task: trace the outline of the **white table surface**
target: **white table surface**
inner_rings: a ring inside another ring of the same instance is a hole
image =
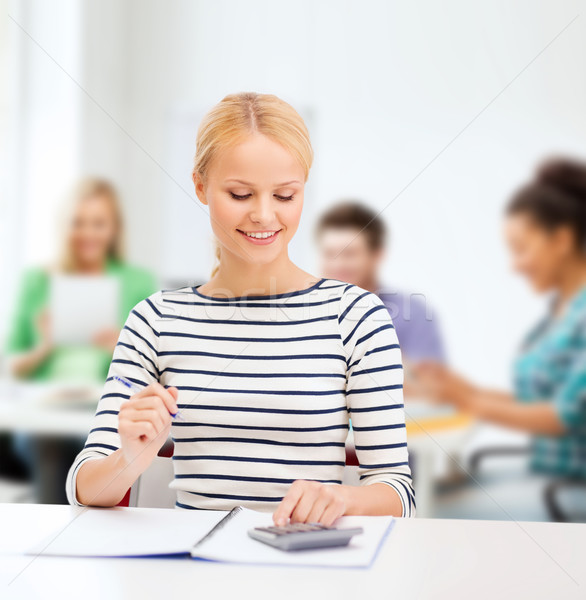
[[[331,599],[427,598],[464,599],[584,599],[586,595],[586,524],[566,524],[490,521],[416,519],[398,519],[375,563],[370,569],[338,569],[242,566],[177,559],[124,559],[33,557],[19,554],[28,546],[58,528],[65,527],[80,509],[69,506],[0,504],[0,597],[32,600],[36,598],[117,599],[139,598],[270,599],[293,598],[305,600],[310,598]]]

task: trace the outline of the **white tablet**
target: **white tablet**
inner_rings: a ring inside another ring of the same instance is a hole
[[[51,326],[54,343],[58,345],[81,344],[90,344],[93,337],[96,333],[104,329],[119,328],[120,283],[117,277],[109,275],[75,275],[53,274],[50,280],[50,310]]]

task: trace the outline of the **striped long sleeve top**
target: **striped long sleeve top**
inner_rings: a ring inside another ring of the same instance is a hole
[[[324,277],[308,289],[272,295],[229,297],[206,296],[195,287],[157,291],[135,305],[122,328],[87,440],[71,467],[66,482],[69,503],[80,505],[75,492],[77,470],[85,461],[106,456],[119,448],[118,410],[130,391],[113,377],[122,375],[142,387],[154,382],[178,388],[178,406],[185,420],[172,422],[174,479],[170,486],[176,490],[176,507],[226,510],[237,504],[260,511],[274,511],[294,480],[305,479],[340,485],[345,465],[345,443],[350,425],[353,430],[361,485],[383,482],[395,489],[401,499],[404,516],[414,516],[415,504],[408,458],[403,400],[403,372],[399,342],[388,310],[377,295],[357,286]]]

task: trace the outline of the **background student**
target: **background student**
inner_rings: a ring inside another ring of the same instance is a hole
[[[516,270],[527,278],[536,292],[551,294],[547,313],[528,333],[520,346],[514,369],[513,393],[489,389],[468,381],[445,366],[430,362],[417,366],[415,373],[427,396],[441,402],[450,403],[484,420],[529,432],[532,436],[531,468],[536,472],[573,477],[586,480],[586,166],[584,162],[562,157],[548,159],[538,166],[534,178],[515,192],[506,210],[506,236]]]
[[[315,238],[317,243],[322,274],[354,284],[369,290],[379,296],[389,311],[400,342],[405,366],[427,359],[442,363],[446,362],[446,355],[437,315],[421,296],[400,291],[391,291],[380,281],[380,268],[387,255],[388,231],[383,219],[373,209],[359,201],[342,201],[334,204],[319,218],[315,230]],[[405,387],[405,393],[413,389],[409,380]]]
[[[30,267],[23,272],[5,344],[5,350],[11,374],[18,379],[39,382],[65,381],[72,378],[89,382],[102,382],[106,376],[120,329],[115,328],[99,331],[89,345],[58,345],[53,342],[49,302],[51,275],[55,273],[70,274],[112,275],[118,279],[120,288],[120,300],[118,320],[121,327],[131,308],[157,288],[156,278],[145,269],[128,264],[124,257],[124,231],[121,208],[117,192],[110,182],[102,178],[86,177],[74,186],[64,204],[59,255],[55,261],[46,265]],[[68,467],[84,442],[76,438],[61,439],[18,435],[15,452],[10,452],[9,436],[4,435],[3,469],[10,474],[15,472],[19,458],[34,471],[34,479],[37,484],[37,502],[66,503],[63,487]]]

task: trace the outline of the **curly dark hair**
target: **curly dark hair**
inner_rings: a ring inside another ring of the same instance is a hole
[[[551,231],[561,226],[570,227],[574,233],[577,249],[586,253],[586,164],[578,160],[565,157],[550,157],[540,163],[537,168],[533,180],[519,188],[513,195],[505,211],[509,215],[522,213],[530,215],[539,226]]]

